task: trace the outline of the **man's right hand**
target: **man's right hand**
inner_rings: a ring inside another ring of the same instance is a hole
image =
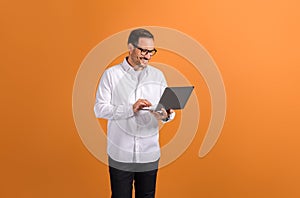
[[[153,106],[152,105],[148,100],[144,99],[139,99],[139,101],[138,99],[134,105],[133,104],[133,109],[134,113],[135,113],[141,109],[145,107]]]

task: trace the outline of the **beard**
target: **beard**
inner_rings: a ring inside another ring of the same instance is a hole
[[[137,55],[135,62],[136,65],[134,67],[135,70],[141,70],[147,67],[149,59],[148,59],[144,57],[138,57]]]

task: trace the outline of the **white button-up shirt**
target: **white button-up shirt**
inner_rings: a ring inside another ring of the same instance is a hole
[[[160,156],[159,135],[158,131],[159,129],[157,120],[149,111],[139,111],[136,113],[133,112],[133,104],[139,99],[146,99],[154,105],[158,104],[160,98],[167,85],[163,73],[159,70],[149,65],[140,72],[135,71],[128,63],[125,57],[123,62],[106,70],[102,76],[97,90],[94,111],[97,118],[103,118],[108,120],[107,131],[107,151],[109,156],[116,161],[130,163],[143,163],[152,162],[158,160]],[[175,114],[173,113],[170,120],[174,118]]]

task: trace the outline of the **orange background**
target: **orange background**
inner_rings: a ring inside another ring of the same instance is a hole
[[[209,51],[219,67],[225,84],[227,96],[227,115],[224,127],[218,143],[205,158],[198,158],[198,151],[208,124],[210,110],[208,92],[204,90],[201,106],[201,125],[196,137],[186,152],[172,164],[161,169],[158,176],[157,197],[199,197],[220,198],[287,197],[292,198],[300,197],[299,121],[300,103],[300,58],[299,54],[300,38],[300,22],[299,1],[287,0],[241,1],[237,0],[219,1],[188,0],[179,2],[169,0],[161,1],[130,1],[126,2],[90,0],[86,1],[44,1],[31,0],[27,1],[2,1],[0,9],[1,68],[0,77],[1,94],[0,183],[0,197],[31,197],[109,197],[109,181],[107,167],[91,155],[83,145],[76,130],[72,115],[72,88],[77,71],[83,59],[92,48],[105,38],[124,29],[148,25],[174,28],[193,37]],[[167,64],[176,63],[177,59],[169,60],[165,57],[156,56],[156,61],[171,61]],[[162,135],[162,144],[169,139],[168,135]],[[181,71],[185,71],[180,64],[174,64]]]

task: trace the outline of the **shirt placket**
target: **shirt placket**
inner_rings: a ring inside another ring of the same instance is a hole
[[[141,147],[141,138],[137,136],[134,136],[134,162],[140,162],[140,157],[139,153],[141,153],[142,152]],[[143,95],[141,86],[139,87],[142,81],[143,75],[143,73],[141,73],[139,79],[135,74],[135,79],[137,83],[135,84],[137,85],[135,91],[135,97],[136,101],[139,99],[141,99]],[[138,124],[137,127],[137,133],[140,129],[139,125]],[[137,134],[139,134],[138,132]]]

